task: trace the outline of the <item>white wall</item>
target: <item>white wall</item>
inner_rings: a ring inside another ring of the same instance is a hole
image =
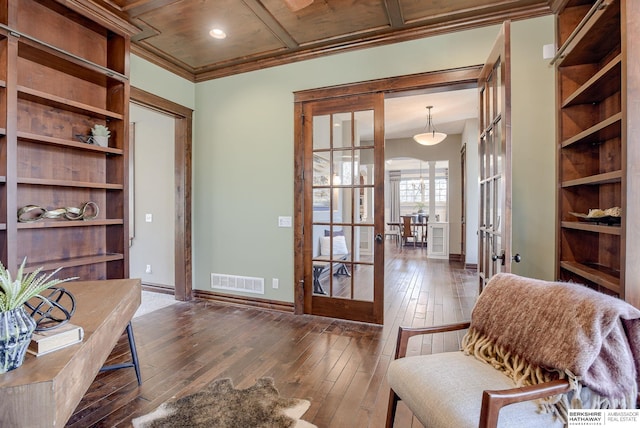
[[[466,222],[465,257],[465,264],[478,264],[478,236],[477,234],[479,222],[479,155],[478,151],[479,129],[479,125],[478,120],[468,120],[465,124],[462,135],[462,144],[466,145],[466,188],[465,192],[466,202],[466,212],[464,213]]]
[[[134,237],[130,251],[130,277],[141,278],[144,283],[175,287],[174,248],[175,244],[175,206],[174,139],[175,131],[173,118],[131,103],[130,110],[130,119],[135,125],[134,162]],[[145,214],[152,214],[152,222],[145,222]],[[151,265],[152,273],[145,273],[146,265]]]
[[[265,299],[293,302],[293,229],[277,227],[278,215],[293,215],[293,188],[294,176],[293,153],[293,91],[387,77],[480,64],[484,62],[497,35],[499,27],[493,26],[334,55],[195,84],[193,227],[194,288],[208,290],[210,272],[263,277],[280,279],[279,289],[266,288]],[[555,207],[554,188],[554,72],[542,58],[542,45],[554,42],[554,17],[548,16],[512,23],[513,100],[512,107],[512,127],[514,134],[514,247],[525,258],[518,268],[530,276],[548,278],[553,277]],[[180,78],[169,79],[152,67],[132,65],[132,83],[139,82],[145,90],[161,95],[167,92],[176,103],[181,90],[190,91]],[[177,90],[169,91],[166,87],[169,80],[177,82]],[[187,93],[182,104],[191,107]],[[145,76],[136,75],[143,69]]]

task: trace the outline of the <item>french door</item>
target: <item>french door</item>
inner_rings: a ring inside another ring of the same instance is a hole
[[[489,57],[482,70],[478,81],[479,95],[479,121],[480,137],[479,142],[480,202],[478,270],[479,274],[479,286],[480,292],[491,277],[500,272],[511,272],[511,260],[520,261],[520,255],[512,256],[511,241],[511,187],[511,131],[510,32],[510,22],[506,21],[503,25]]]
[[[304,313],[379,324],[383,322],[384,233],[383,204],[384,173],[383,158],[384,142],[383,95],[379,93],[318,100],[306,102],[302,107],[303,119],[302,132],[304,148],[303,213]]]

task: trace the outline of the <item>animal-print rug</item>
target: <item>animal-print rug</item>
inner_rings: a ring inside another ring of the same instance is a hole
[[[217,379],[195,394],[176,399],[172,399],[164,403],[153,412],[132,420],[134,428],[185,427],[230,428],[245,427],[278,428],[312,428],[316,426],[300,419],[310,406],[310,402],[306,400],[280,397],[272,378],[261,378],[252,386],[246,389],[235,389],[231,379]]]

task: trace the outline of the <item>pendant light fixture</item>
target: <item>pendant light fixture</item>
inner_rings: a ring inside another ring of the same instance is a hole
[[[431,110],[434,106],[427,106],[428,114],[426,129],[426,132],[414,135],[413,138],[416,142],[422,145],[435,145],[443,141],[447,136],[447,134],[439,132],[436,130],[433,124],[431,114]]]

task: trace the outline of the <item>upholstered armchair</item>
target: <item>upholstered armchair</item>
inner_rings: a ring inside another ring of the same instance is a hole
[[[418,335],[449,332],[469,328],[470,322],[422,328],[399,328],[395,359],[388,372],[388,378],[391,388],[386,427],[393,427],[398,401],[400,397],[425,427],[496,427],[500,411],[504,406],[515,403],[523,403],[509,408],[507,412],[502,412],[502,427],[531,427],[554,426],[554,422],[550,416],[538,414],[536,405],[531,400],[568,391],[568,380],[558,380],[539,385],[527,387],[515,387],[513,382],[506,376],[489,365],[461,352],[449,352],[405,358],[409,338]],[[555,426],[562,427],[562,423],[558,421]]]
[[[581,285],[537,280],[509,274],[498,274],[490,281],[474,307],[471,321],[432,327],[399,329],[395,358],[388,369],[387,378],[391,387],[386,427],[393,427],[398,401],[402,400],[426,428],[460,427],[563,427],[570,408],[636,408],[638,394],[637,375],[640,364],[640,311],[619,299],[599,293]],[[435,354],[406,356],[410,338],[418,335],[450,332],[468,329],[462,342],[462,350]]]

